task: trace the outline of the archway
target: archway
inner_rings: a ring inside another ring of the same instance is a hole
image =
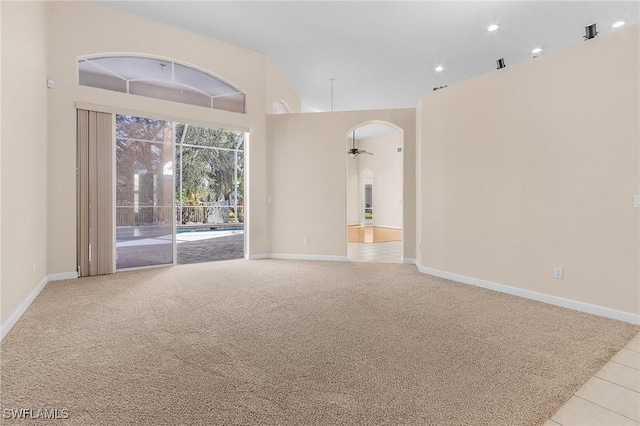
[[[275,114],[289,114],[291,113],[291,109],[287,103],[283,100],[277,100],[272,103],[272,113]]]
[[[403,131],[392,123],[380,121],[372,121],[359,124],[351,129],[347,135],[347,151],[348,155],[346,175],[347,195],[347,258],[352,261],[402,263],[403,200]]]

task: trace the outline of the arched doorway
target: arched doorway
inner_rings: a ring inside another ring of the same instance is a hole
[[[403,195],[403,131],[391,123],[375,121],[361,124],[352,129],[347,136],[347,152],[349,156],[347,160],[347,258],[353,261],[402,263]]]

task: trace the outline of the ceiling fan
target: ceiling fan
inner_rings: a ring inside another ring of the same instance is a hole
[[[356,148],[355,143],[356,139],[355,138],[355,130],[353,130],[352,143],[352,148],[348,150],[348,152],[349,156],[353,159],[357,158],[359,154],[364,154],[373,155],[373,153],[365,150],[360,150]]]

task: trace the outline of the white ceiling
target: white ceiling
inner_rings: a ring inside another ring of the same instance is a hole
[[[334,110],[352,110],[415,107],[420,96],[438,86],[449,85],[495,70],[497,59],[504,58],[507,65],[532,59],[531,50],[536,47],[544,48],[540,55],[573,44],[583,42],[584,27],[595,22],[601,35],[613,30],[611,26],[616,20],[625,20],[627,26],[640,22],[640,2],[634,1],[557,1],[553,2],[537,1],[448,1],[198,1],[99,1],[106,5],[267,54],[301,97],[304,111],[330,111],[330,78],[334,78]],[[500,26],[494,33],[486,30],[491,23]],[[438,65],[444,66],[444,71],[438,73],[433,69]]]

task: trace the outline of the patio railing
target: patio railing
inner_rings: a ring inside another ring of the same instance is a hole
[[[173,206],[116,206],[116,226],[143,226],[171,224],[173,219],[172,214]]]
[[[176,218],[178,225],[182,225],[191,223],[198,224],[240,223],[244,222],[244,209],[242,205],[237,206],[237,212],[234,206],[214,203],[209,203],[200,205],[185,205],[176,207]]]
[[[244,206],[241,205],[237,206],[237,212],[234,206],[217,204],[218,203],[207,203],[200,205],[183,205],[182,208],[176,205],[174,214],[174,206],[116,206],[116,226],[120,227],[127,226],[150,226],[171,224],[174,216],[178,225],[193,224],[244,223]]]

